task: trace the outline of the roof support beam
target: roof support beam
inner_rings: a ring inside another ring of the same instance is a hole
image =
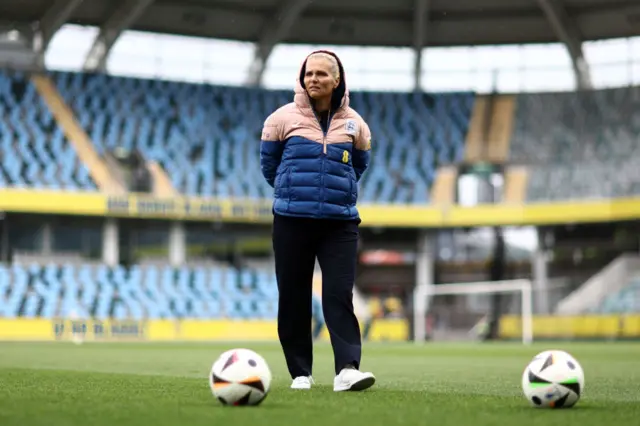
[[[49,44],[58,30],[64,25],[83,2],[85,0],[55,0],[52,6],[48,8],[45,14],[42,18],[39,23],[42,39],[41,51],[45,52]]]
[[[540,8],[541,8],[559,40],[565,44],[572,61],[577,88],[583,90],[593,88],[589,67],[584,55],[582,47],[582,38],[578,29],[573,20],[568,15],[560,0],[536,0]]]
[[[415,0],[415,7],[413,25],[414,35],[413,39],[414,55],[414,91],[419,92],[421,89],[422,77],[422,70],[423,48],[426,44],[426,37],[428,26],[430,6],[430,0]]]
[[[287,36],[297,19],[310,1],[304,0],[284,0],[280,7],[274,14],[265,20],[262,31],[256,45],[253,59],[248,73],[247,84],[251,86],[257,86],[261,85],[266,65],[273,48]]]
[[[106,62],[111,49],[123,31],[132,25],[144,11],[154,0],[127,0],[122,6],[115,10],[108,20],[101,26],[100,31],[93,43],[85,59],[83,69],[86,71],[105,71],[106,67]]]

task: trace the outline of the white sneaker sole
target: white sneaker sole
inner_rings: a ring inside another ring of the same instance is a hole
[[[372,375],[367,375],[357,381],[349,384],[338,386],[334,386],[334,392],[349,391],[362,391],[367,389],[374,385],[376,378]]]
[[[312,380],[311,377],[307,383],[300,384],[296,384],[294,380],[294,382],[290,387],[291,389],[298,390],[310,390],[312,385],[313,384],[314,384],[313,378]]]

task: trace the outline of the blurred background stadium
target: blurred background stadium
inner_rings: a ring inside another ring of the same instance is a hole
[[[397,1],[303,0],[2,0],[0,10],[0,340],[65,340],[78,333],[89,340],[175,340],[276,339],[277,296],[270,241],[271,191],[260,174],[258,141],[265,116],[291,99],[298,66],[306,54],[317,47],[330,48],[343,57],[354,106],[370,124],[374,136],[372,166],[361,182],[359,207],[363,218],[355,305],[367,339],[375,340],[640,338],[640,36],[640,8],[635,0],[416,0]],[[313,286],[321,292],[319,273]]]

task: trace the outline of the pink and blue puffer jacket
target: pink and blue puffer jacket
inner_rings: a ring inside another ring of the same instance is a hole
[[[307,59],[303,62],[295,90],[294,101],[278,109],[266,119],[262,133],[260,154],[262,175],[274,189],[273,213],[278,215],[324,219],[360,220],[356,204],[358,193],[358,182],[368,166],[370,160],[371,138],[369,127],[359,114],[349,106],[349,96],[345,81],[344,67],[335,54],[324,51],[337,58],[341,77],[339,86],[335,89],[332,100],[331,114],[324,126],[313,110],[303,83]]]

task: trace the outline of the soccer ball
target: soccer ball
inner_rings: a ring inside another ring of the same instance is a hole
[[[223,353],[212,365],[209,381],[213,395],[224,405],[242,406],[247,405],[258,405],[264,400],[269,391],[272,377],[271,372],[264,358],[249,349],[234,349]]]
[[[558,350],[549,350],[536,355],[526,368],[522,377],[522,388],[527,399],[534,407],[547,408],[569,408],[576,404],[580,397],[584,388],[584,372],[578,361],[566,352]]]

